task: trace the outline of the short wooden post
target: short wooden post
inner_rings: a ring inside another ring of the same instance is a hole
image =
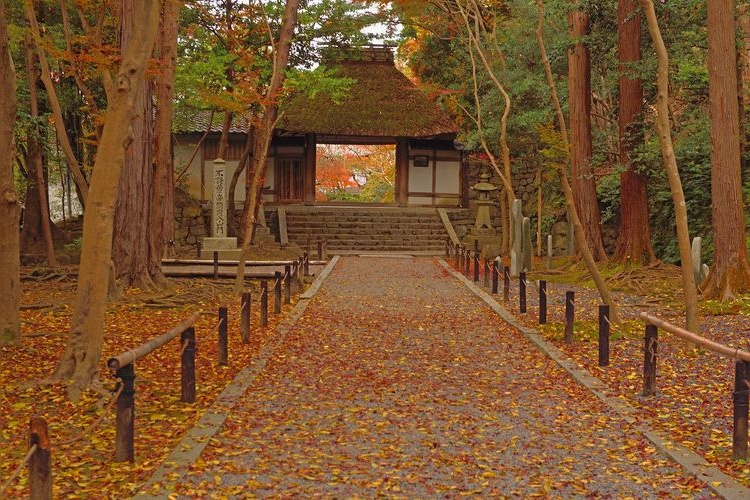
[[[734,460],[745,460],[748,456],[748,415],[750,388],[747,383],[750,382],[750,363],[738,359],[735,363],[735,380],[733,398],[733,441],[732,456]]]
[[[460,250],[460,245],[456,242],[454,249],[454,268],[458,270],[460,265],[459,261],[460,255],[459,248]]]
[[[197,252],[196,258],[199,259],[201,258],[202,244],[202,243],[200,240],[196,242],[196,254]]]
[[[484,271],[484,287],[489,289],[490,285],[490,258],[485,255],[484,258],[484,265],[482,268]]]
[[[218,279],[218,251],[214,251],[213,254],[213,277],[214,279]]]
[[[643,387],[642,396],[652,396],[656,394],[656,377],[657,359],[658,337],[658,330],[656,326],[647,323],[645,330],[644,343]]]
[[[296,267],[296,275],[295,273],[296,279],[297,289],[299,292],[302,288],[304,282],[302,276],[304,264],[304,257],[299,257],[298,263]]]
[[[33,416],[30,420],[29,447],[36,445],[36,449],[31,455],[28,463],[29,475],[29,498],[35,500],[52,499],[52,487],[51,454],[47,423],[44,418],[37,416]]]
[[[565,301],[565,342],[569,343],[573,341],[574,319],[575,313],[575,301],[574,297],[575,295],[574,291],[567,291]]]
[[[260,308],[260,324],[264,327],[268,326],[268,284],[267,280],[261,280],[261,285]]]
[[[609,344],[610,330],[610,324],[609,319],[610,309],[608,305],[602,305],[599,306],[599,366],[604,367],[609,365],[609,354],[610,348]]]
[[[510,269],[508,266],[504,266],[503,271],[503,300],[507,302],[509,300],[510,286]]]
[[[526,273],[522,271],[519,274],[519,313],[525,314],[527,309],[526,304]]]
[[[276,271],[274,274],[275,279],[274,292],[274,314],[280,314],[282,309],[281,298],[282,292],[281,288],[282,282],[282,276],[280,271]]]
[[[248,345],[250,338],[250,334],[251,302],[252,301],[250,292],[243,292],[241,299],[241,311],[240,330],[242,342]]]
[[[322,260],[323,258],[323,243],[322,239],[318,238],[317,243],[317,250],[318,260]]]
[[[498,262],[497,260],[493,260],[492,267],[492,288],[491,293],[493,294],[497,294],[498,292]]]
[[[218,317],[219,321],[218,328],[218,364],[224,366],[228,364],[228,314],[227,307],[221,306],[218,311]]]
[[[464,274],[467,278],[470,276],[471,268],[470,270],[471,262],[471,253],[469,249],[465,247],[464,269]]]
[[[120,462],[128,461],[134,463],[134,399],[135,389],[134,382],[135,376],[134,367],[132,363],[119,368],[116,372],[116,377],[120,379],[118,383],[118,391],[121,384],[122,390],[117,400],[116,409],[116,420],[115,461]]]
[[[292,284],[291,275],[291,266],[285,264],[284,287],[284,304],[291,305],[291,282]]]
[[[308,276],[310,275],[309,268],[309,254],[306,250],[303,257],[304,261],[304,276]]]
[[[547,324],[547,284],[546,280],[539,280],[539,324]]]
[[[477,249],[474,252],[474,262],[473,279],[474,283],[479,282],[480,274],[480,253]]]
[[[196,339],[195,331],[194,327],[189,327],[181,333],[182,354],[181,359],[181,401],[187,403],[193,403],[195,400],[196,390],[195,367]]]

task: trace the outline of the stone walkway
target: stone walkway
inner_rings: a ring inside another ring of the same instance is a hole
[[[247,391],[219,422],[223,423],[197,458],[168,473],[162,473],[144,489],[143,494],[234,496],[411,497],[504,496],[648,498],[659,497],[712,497],[708,487],[659,454],[629,420],[611,410],[499,316],[434,259],[416,259],[343,257],[295,324],[282,333],[272,351],[239,382]]]

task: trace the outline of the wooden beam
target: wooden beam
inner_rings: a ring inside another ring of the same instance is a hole
[[[409,169],[409,150],[408,139],[404,138],[398,138],[396,144],[396,201],[399,205],[404,206],[408,205],[408,191]]]
[[[315,134],[305,134],[305,156],[303,169],[304,173],[303,182],[303,200],[306,205],[313,205],[315,201],[316,164],[316,153],[317,143]]]

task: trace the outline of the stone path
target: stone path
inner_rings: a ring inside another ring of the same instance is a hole
[[[436,261],[429,259],[370,258],[342,258],[304,312],[252,376],[246,375],[247,392],[240,398],[198,459],[181,473],[168,474],[150,490],[181,495],[371,497],[382,495],[401,497],[507,496],[648,498],[686,496],[704,498],[713,495],[708,487],[659,454],[629,421],[611,410],[497,315]]]

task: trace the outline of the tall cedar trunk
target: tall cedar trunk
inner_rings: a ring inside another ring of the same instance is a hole
[[[131,124],[131,141],[125,151],[125,160],[116,198],[114,233],[112,255],[116,276],[123,287],[155,288],[155,284],[150,274],[151,203],[153,174],[152,169],[153,128],[152,123],[152,94],[149,82],[144,80],[134,94],[134,114]],[[121,25],[121,46],[123,51],[128,49],[135,23],[143,14],[134,10],[136,0],[122,0]]]
[[[575,240],[587,269],[590,273],[600,295],[603,303],[610,307],[610,322],[619,323],[619,308],[613,300],[608,288],[599,270],[586,240],[585,233],[575,205],[574,198],[565,165],[559,165],[556,169],[566,205],[567,214],[573,225]],[[560,135],[564,145],[569,145],[569,139],[565,120],[556,87],[543,36],[544,18],[544,5],[543,0],[537,0],[537,10],[538,14],[537,23],[536,38],[540,53],[547,83],[560,130]]]
[[[641,60],[640,48],[641,22],[639,11],[634,0],[618,0],[618,48],[620,77],[618,81],[619,101],[619,158],[624,170],[621,174],[621,197],[620,229],[614,259],[619,262],[641,265],[657,260],[651,244],[647,187],[648,177],[638,171],[637,166],[630,160],[630,152],[642,141],[641,118],[643,107],[643,86],[640,78],[632,76],[637,70],[632,66]]]
[[[738,69],[738,95],[740,114],[740,131],[744,131],[741,136],[741,150],[742,156],[741,160],[742,174],[745,179],[750,178],[750,4],[739,5],[737,12],[737,21],[742,42],[740,51],[738,55],[739,60]]]
[[[154,46],[161,8],[162,0],[134,0],[135,12],[139,12],[139,22],[134,24],[129,43],[124,51],[121,65],[111,88],[107,89],[108,107],[92,175],[89,196],[89,203],[84,215],[82,252],[77,291],[68,343],[51,380],[70,380],[67,390],[69,398],[77,400],[81,392],[97,379],[104,334],[103,329],[111,259],[115,201],[127,143],[130,136],[130,126],[134,113],[134,98],[143,86],[145,69]]]
[[[0,0],[0,95],[4,96],[0,101],[0,235],[0,279],[0,345],[12,344],[20,339],[19,301],[20,287],[19,231],[18,225],[19,205],[13,181],[14,141],[13,133],[16,117],[16,103],[15,72],[10,53],[5,6],[5,0]]]
[[[711,160],[712,223],[714,246],[714,262],[705,285],[705,296],[723,300],[732,299],[735,294],[747,291],[750,286],[750,267],[748,263],[745,244],[745,230],[740,153],[739,108],[737,94],[737,63],[734,24],[734,0],[712,0],[708,5],[708,43],[709,99],[712,149]]]
[[[165,279],[161,269],[161,261],[165,251],[169,253],[173,250],[174,224],[174,175],[171,134],[175,71],[176,67],[177,43],[179,24],[179,13],[182,2],[177,0],[165,0],[162,14],[158,45],[160,74],[156,81],[156,107],[154,131],[154,155],[151,218],[151,231],[149,261],[149,275],[158,283],[163,283]]]
[[[277,100],[282,88],[289,59],[291,45],[295,29],[300,1],[296,0],[286,0],[285,10],[278,41],[274,45],[273,74],[265,95],[261,124],[253,140],[252,175],[248,175],[248,186],[245,205],[243,209],[243,239],[235,285],[235,292],[239,294],[244,290],[244,280],[245,262],[248,258],[251,239],[256,222],[262,188],[265,178],[268,151],[276,122],[278,111]]]
[[[571,142],[571,167],[572,187],[577,211],[582,223],[588,245],[596,261],[607,261],[607,256],[602,242],[601,219],[596,192],[596,186],[592,167],[591,114],[590,52],[587,44],[580,40],[588,34],[589,24],[589,14],[581,10],[575,10],[569,14],[569,31],[575,43],[569,54],[569,86]]]
[[[32,201],[31,208],[37,209],[39,212],[29,212],[30,217],[25,218],[24,229],[22,235],[25,250],[29,248],[30,240],[43,241],[46,254],[46,258],[48,266],[58,266],[52,235],[52,225],[49,214],[49,204],[47,186],[43,164],[41,137],[41,131],[37,124],[28,130],[27,159],[28,180],[32,195],[29,201]],[[26,48],[28,81],[29,87],[29,107],[32,120],[39,119],[39,107],[37,87],[38,77],[38,69],[37,62],[33,49],[33,42],[29,37]]]
[[[669,117],[669,97],[668,93],[669,85],[669,60],[668,53],[661,34],[652,0],[638,0],[645,15],[657,58],[657,74],[656,127],[658,131],[660,141],[662,156],[670,187],[675,211],[675,222],[678,239],[678,244],[681,260],[681,269],[684,297],[686,305],[686,328],[693,333],[700,333],[700,322],[697,291],[692,266],[691,246],[689,238],[688,221],[685,200],[673,147]]]

